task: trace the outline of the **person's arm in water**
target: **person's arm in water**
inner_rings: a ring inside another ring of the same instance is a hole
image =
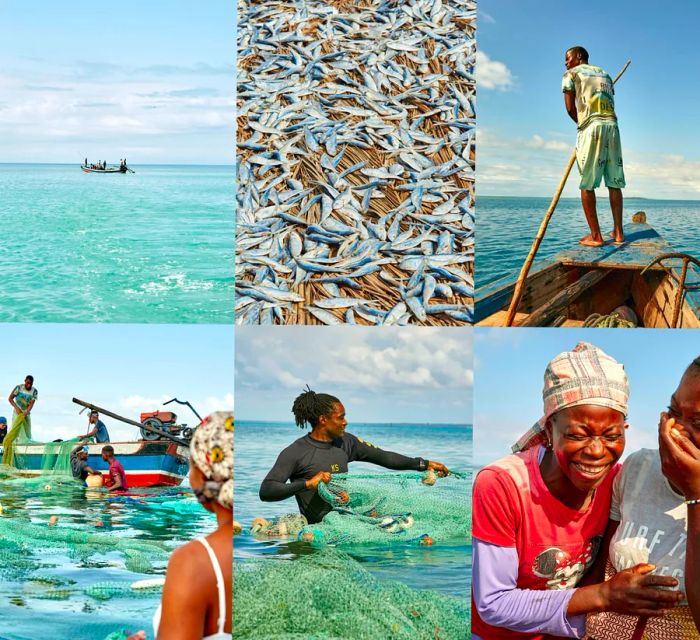
[[[578,125],[578,117],[575,98],[576,96],[575,91],[564,91],[564,95],[565,107],[568,114],[574,122]]]
[[[330,482],[331,473],[320,471],[311,478],[289,481],[293,474],[296,466],[296,454],[292,449],[288,448],[280,453],[274,465],[260,485],[259,496],[262,501],[279,501],[292,497],[301,491],[316,489],[320,482]]]
[[[445,466],[438,462],[426,460],[419,457],[408,457],[398,453],[384,450],[351,434],[345,433],[345,439],[348,449],[348,456],[350,461],[360,461],[369,462],[393,470],[413,470],[424,471],[431,468],[442,475],[448,475],[449,471]]]
[[[662,471],[674,487],[681,491],[687,501],[700,499],[700,451],[687,436],[685,429],[666,413],[662,413],[659,431],[659,442]],[[700,632],[700,504],[687,504],[687,534],[685,564],[685,583],[686,595],[696,628]]]

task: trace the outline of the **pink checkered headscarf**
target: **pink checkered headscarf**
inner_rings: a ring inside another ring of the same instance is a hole
[[[511,450],[515,453],[545,442],[546,438],[544,427],[548,418],[562,409],[585,404],[612,408],[626,416],[629,391],[627,378],[623,366],[600,349],[586,342],[579,342],[572,351],[560,353],[548,365],[545,372],[543,392],[544,416],[514,444]]]

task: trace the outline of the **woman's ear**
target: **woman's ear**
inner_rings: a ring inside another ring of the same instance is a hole
[[[552,448],[553,436],[553,422],[551,417],[546,420],[544,427],[545,447],[550,449]]]

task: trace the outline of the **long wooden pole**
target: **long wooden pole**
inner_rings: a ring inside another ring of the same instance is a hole
[[[523,292],[525,283],[536,254],[543,240],[547,227],[557,205],[564,188],[569,175],[576,160],[576,151],[574,148],[563,175],[558,185],[549,207],[540,225],[539,229],[517,279],[504,326],[512,326]],[[629,59],[613,81],[614,85],[623,74],[631,63]]]
[[[159,435],[163,438],[168,439],[184,447],[189,447],[189,443],[185,440],[179,438],[169,433],[151,426],[140,423],[133,420],[117,414],[98,406],[81,400],[77,398],[73,398],[72,401],[77,404],[86,408],[97,411],[102,414],[123,422],[154,433]]]

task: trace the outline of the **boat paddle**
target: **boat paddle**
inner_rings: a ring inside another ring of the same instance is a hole
[[[525,283],[536,254],[544,237],[549,222],[553,214],[572,168],[576,160],[576,149],[574,148],[565,170],[545,215],[515,284],[513,295],[510,304],[504,326],[512,326],[522,296]],[[613,81],[613,85],[617,82],[631,63],[629,59]]]

